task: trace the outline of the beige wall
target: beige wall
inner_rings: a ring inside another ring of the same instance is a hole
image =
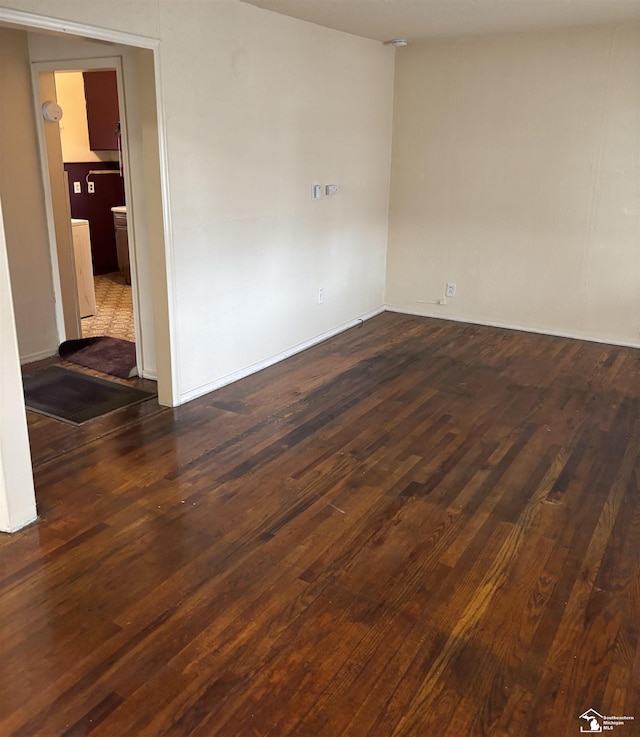
[[[23,31],[0,28],[0,198],[3,205],[9,267],[12,281],[14,306],[20,355],[23,362],[54,354],[58,344],[48,232],[45,211],[45,203],[38,149],[30,71],[27,35]]]
[[[411,312],[640,345],[640,27],[633,25],[438,41],[412,46],[397,52],[393,160],[386,300],[390,307]],[[424,303],[442,298],[447,280],[457,284],[457,296],[442,307]]]
[[[45,145],[42,155],[46,162],[51,210],[53,215],[55,255],[51,263],[58,279],[57,287],[63,315],[63,327],[58,338],[69,340],[81,338],[82,332],[79,312],[78,295],[71,223],[71,213],[67,179],[65,175],[58,122],[45,121],[39,116],[38,122]],[[40,108],[49,101],[57,101],[54,73],[50,71],[38,72],[38,104]],[[45,269],[47,264],[30,265],[31,268]]]
[[[83,74],[79,71],[72,72],[56,72],[55,77],[57,100],[63,110],[63,117],[59,125],[63,159],[65,163],[101,161],[118,161],[118,156],[117,152],[106,151],[98,152],[90,150],[86,109],[86,105]]]

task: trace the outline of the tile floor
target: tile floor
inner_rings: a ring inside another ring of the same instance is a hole
[[[108,336],[127,340],[135,342],[135,332],[133,315],[131,286],[126,284],[124,279],[119,272],[94,276],[97,310],[97,315],[82,319],[82,337]]]

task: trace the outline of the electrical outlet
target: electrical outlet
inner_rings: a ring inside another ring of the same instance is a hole
[[[312,188],[312,198],[313,200],[317,200],[321,198],[322,196],[322,185],[313,185]]]
[[[74,194],[80,194],[81,192],[81,184],[79,181],[75,181],[74,183],[73,181],[73,190]]]
[[[333,184],[327,184],[325,188],[325,192],[327,196],[332,196],[337,194],[338,192],[338,186]]]
[[[95,183],[93,182],[88,182],[88,186],[87,190],[89,194],[91,194],[95,193]]]
[[[317,291],[317,304],[320,305],[324,303],[324,289],[320,287]]]
[[[456,296],[456,284],[454,283],[448,282],[446,285],[446,297],[453,298],[457,297]]]

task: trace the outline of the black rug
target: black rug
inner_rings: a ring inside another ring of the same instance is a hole
[[[137,375],[135,342],[104,336],[64,341],[59,348],[60,357],[70,362],[122,378],[132,378]]]
[[[79,425],[123,407],[153,398],[156,394],[91,376],[57,366],[48,366],[23,374],[23,381],[26,408],[72,424]]]

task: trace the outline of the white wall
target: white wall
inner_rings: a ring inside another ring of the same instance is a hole
[[[35,520],[36,510],[23,392],[17,348],[17,340],[11,295],[12,289],[8,276],[6,244],[2,208],[0,203],[0,413],[0,531],[12,532]],[[6,37],[2,36],[1,40],[5,41]]]
[[[204,392],[221,379],[333,329],[382,306],[387,228],[393,71],[393,52],[381,45],[234,2],[200,3],[162,3],[161,50],[171,188],[180,383],[185,396]],[[341,192],[335,197],[311,201],[311,184],[337,183]],[[316,305],[317,288],[325,289],[325,304]]]
[[[413,45],[398,52],[396,70],[393,159],[386,300],[392,309],[629,344],[640,346],[640,26],[628,25],[437,41]],[[457,283],[457,296],[442,307],[422,303],[442,298],[446,281]]]
[[[24,31],[0,28],[0,196],[4,206],[8,261],[12,280],[14,306],[20,356],[23,361],[35,360],[55,353],[58,345],[53,286],[42,176],[38,154],[33,97],[31,83],[27,35]]]

